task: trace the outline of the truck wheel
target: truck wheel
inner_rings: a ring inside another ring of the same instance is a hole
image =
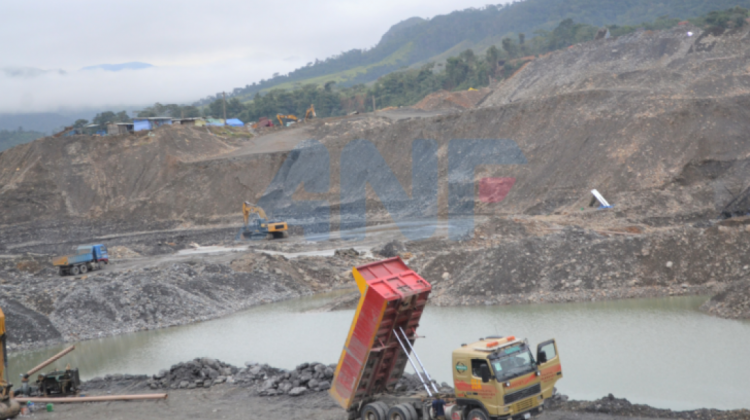
[[[365,406],[361,412],[361,420],[386,420],[386,415],[387,411],[383,409],[382,405],[375,403],[370,403]]]
[[[388,412],[389,408],[388,404],[382,401],[376,401],[370,404],[377,405],[378,405],[382,407],[384,415]],[[385,417],[384,418],[385,420]]]
[[[485,411],[479,408],[475,408],[470,411],[467,420],[489,420],[489,416],[485,413]]]
[[[399,404],[390,408],[387,414],[387,420],[416,420],[418,419],[413,419],[411,415],[411,411],[403,404]]]
[[[419,419],[416,408],[415,408],[413,404],[409,403],[404,403],[403,405],[408,409],[409,409],[410,412],[413,420],[417,420]]]
[[[59,275],[61,276],[65,276],[66,274],[66,272],[64,268],[60,267],[59,270]]]
[[[78,266],[75,266],[71,267],[70,271],[72,275],[77,276],[80,272],[79,268]]]
[[[81,266],[80,264],[80,273],[82,274],[86,274],[88,271],[87,265],[86,264],[82,264]]]
[[[105,268],[106,264],[104,261],[100,261],[98,264],[98,268],[99,270],[103,270]]]

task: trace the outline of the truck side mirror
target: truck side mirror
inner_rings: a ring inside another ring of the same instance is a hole
[[[546,353],[545,351],[539,351],[538,356],[538,364],[545,363],[547,362],[547,358]]]
[[[480,373],[482,380],[483,384],[489,382],[490,378],[490,373],[488,365],[484,364],[483,363],[480,367]]]

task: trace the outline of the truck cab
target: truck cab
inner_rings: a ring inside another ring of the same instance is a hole
[[[528,419],[543,412],[544,401],[553,395],[555,382],[563,377],[555,340],[548,340],[537,345],[535,357],[527,340],[520,340],[513,336],[503,337],[495,336],[484,338],[470,344],[465,344],[452,352],[452,367],[457,405],[463,407],[462,418],[472,420],[509,419],[516,420]]]
[[[89,271],[103,269],[109,261],[107,247],[101,243],[94,245],[87,245],[77,246],[75,254],[55,258],[52,262],[54,266],[58,266],[60,275],[66,275],[70,274],[74,275],[85,274]]]

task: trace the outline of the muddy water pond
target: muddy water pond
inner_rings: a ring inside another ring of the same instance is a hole
[[[705,297],[681,297],[662,299],[645,299],[608,302],[539,305],[472,307],[428,307],[423,315],[416,350],[432,376],[439,381],[451,382],[450,350],[490,334],[526,336],[532,345],[549,338],[557,339],[565,378],[558,383],[559,390],[575,399],[596,399],[610,393],[634,402],[679,410],[706,407],[724,409],[750,408],[750,356],[750,322],[726,320],[707,316],[697,310]],[[337,362],[353,316],[353,311],[320,312],[314,310],[336,296],[326,295],[258,307],[224,318],[192,325],[79,342],[76,350],[59,361],[56,366],[62,368],[68,363],[79,368],[84,379],[111,373],[155,373],[178,362],[205,356],[216,358],[237,365],[251,360],[287,369],[308,361]],[[18,375],[66,346],[60,345],[42,350],[13,353],[9,360],[12,382],[19,383]]]

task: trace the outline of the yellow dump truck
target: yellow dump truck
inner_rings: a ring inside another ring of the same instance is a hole
[[[361,295],[334,377],[329,393],[348,413],[349,419],[378,420],[416,420],[432,418],[431,403],[433,398],[441,394],[434,380],[430,377],[413,348],[420,319],[432,286],[397,257],[353,268],[353,274]],[[529,419],[543,411],[545,401],[553,395],[555,383],[563,376],[555,340],[549,340],[538,344],[535,355],[527,341],[511,336],[490,336],[469,344],[463,344],[452,352],[452,364],[455,404],[446,412],[452,420]],[[425,391],[415,395],[404,395],[393,392],[408,362],[414,369]]]
[[[527,341],[511,336],[507,337],[491,336],[470,344],[465,344],[453,351],[452,361],[456,403],[465,418],[473,420],[485,420],[497,418],[527,419],[542,412],[544,401],[553,395],[555,383],[563,376],[555,339],[538,344],[535,358]]]

